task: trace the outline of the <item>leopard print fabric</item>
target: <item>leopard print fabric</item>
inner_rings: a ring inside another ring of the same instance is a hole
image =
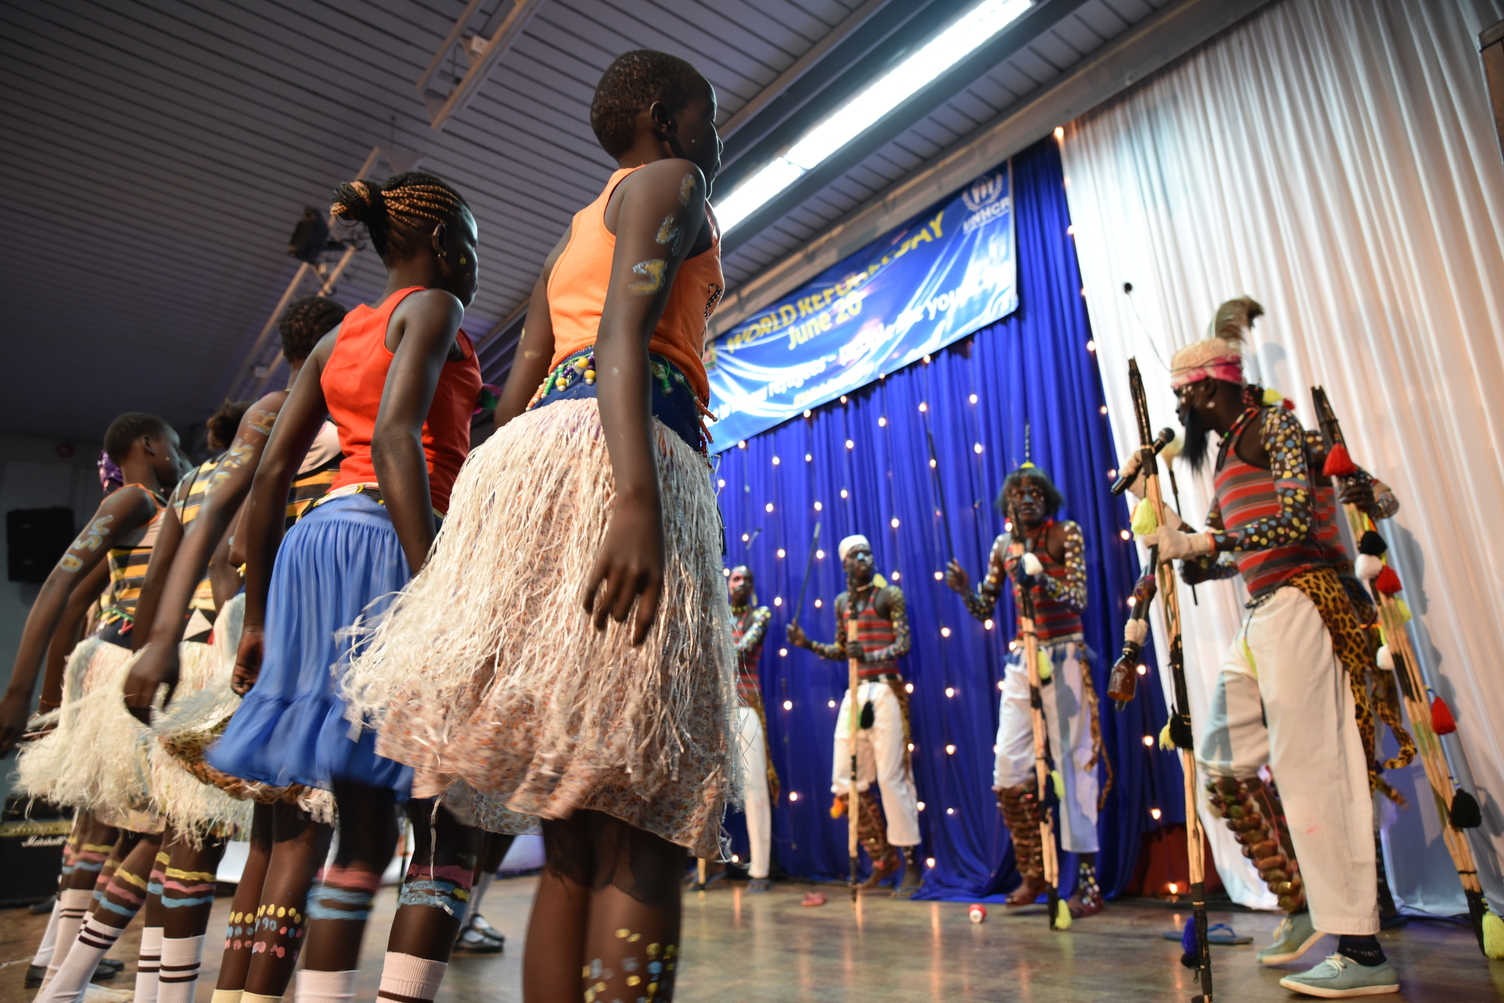
[[[1399,754],[1383,764],[1383,769],[1395,769],[1408,765],[1416,755],[1416,743],[1405,729],[1400,715],[1398,694],[1393,674],[1377,669],[1369,634],[1358,620],[1351,598],[1335,571],[1329,567],[1319,567],[1297,574],[1288,581],[1315,604],[1332,640],[1335,654],[1347,673],[1355,704],[1355,716],[1369,768],[1371,786],[1395,798],[1395,792],[1381,779],[1377,758],[1374,713],[1390,728],[1399,746]]]

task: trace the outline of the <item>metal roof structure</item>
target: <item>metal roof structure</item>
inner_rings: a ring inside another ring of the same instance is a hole
[[[480,226],[481,290],[465,321],[491,377],[505,368],[517,320],[544,258],[577,209],[594,199],[613,166],[591,135],[586,115],[596,80],[615,55],[638,46],[667,50],[693,61],[716,87],[728,140],[721,192],[974,3],[970,0],[720,0],[307,0],[56,0],[45,5],[8,0],[0,5],[0,83],[4,89],[0,169],[10,188],[1,205],[5,365],[0,375],[0,431],[95,438],[118,411],[151,410],[183,427],[201,421],[223,397],[278,378],[276,372],[250,376],[252,347],[299,266],[285,248],[304,207],[327,208],[328,193],[379,147],[378,177],[414,156],[465,192]],[[988,63],[959,63],[965,78],[949,74],[839,154],[834,170],[819,172],[728,234],[724,264],[731,295],[862,210],[1081,69],[1101,50],[1138,28],[1140,49],[1152,45],[1151,20],[1214,0],[1040,0],[988,48]],[[369,248],[354,253],[333,294],[348,306],[376,297],[385,282],[380,260]],[[429,124],[447,89],[469,77],[438,130]]]

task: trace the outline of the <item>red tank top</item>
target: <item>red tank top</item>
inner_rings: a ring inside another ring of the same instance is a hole
[[[377,479],[371,455],[371,440],[393,355],[384,343],[393,311],[409,295],[423,287],[411,287],[394,292],[378,306],[358,305],[344,317],[334,348],[320,378],[330,418],[337,426],[343,459],[331,489],[358,483],[375,483]],[[464,358],[444,363],[421,435],[428,470],[431,502],[438,512],[447,512],[451,488],[469,451],[470,421],[482,386],[479,366],[469,338],[460,330],[457,337]]]
[[[1279,516],[1282,510],[1271,471],[1248,464],[1238,456],[1236,445],[1243,432],[1262,421],[1263,412],[1259,412],[1250,420],[1243,420],[1229,432],[1228,442],[1215,474],[1215,492],[1219,502],[1224,525],[1230,532],[1257,520]],[[1321,549],[1312,537],[1300,542],[1237,552],[1232,555],[1250,593],[1255,599],[1272,591],[1296,573],[1324,563]]]
[[[1035,634],[1038,641],[1045,642],[1083,633],[1081,613],[1071,606],[1046,594],[1042,586],[1036,583],[1032,590]],[[1068,573],[1066,566],[1052,557],[1046,544],[1048,531],[1054,520],[1050,519],[1031,537],[1025,536],[1025,544],[1040,560],[1046,575],[1057,580],[1065,579]],[[1021,609],[1020,589],[1014,585],[1015,609]],[[1020,558],[1010,558],[1007,564],[1009,571]]]
[[[854,617],[856,642],[864,653],[876,651],[891,646],[896,639],[892,621],[875,611],[875,598],[878,590],[874,588],[858,599],[859,607]],[[858,668],[859,678],[866,679],[886,674],[900,674],[895,658],[885,658],[866,661]]]

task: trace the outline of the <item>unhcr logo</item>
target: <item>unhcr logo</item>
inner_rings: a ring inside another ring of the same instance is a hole
[[[1006,179],[999,173],[981,177],[972,183],[962,194],[963,205],[974,214],[1006,194]]]

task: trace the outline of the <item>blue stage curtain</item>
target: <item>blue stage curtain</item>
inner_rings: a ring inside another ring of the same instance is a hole
[[[845,583],[834,549],[841,536],[860,532],[871,538],[879,571],[905,590],[914,646],[900,665],[912,685],[913,762],[921,811],[926,898],[987,899],[1017,884],[1012,852],[991,787],[1000,680],[1014,623],[1011,596],[1005,598],[989,631],[937,577],[950,553],[926,446],[926,429],[935,437],[939,479],[957,557],[977,584],[1003,519],[992,507],[1005,475],[1028,455],[1050,473],[1067,500],[1060,517],[1077,520],[1085,534],[1090,594],[1084,623],[1103,711],[1101,731],[1116,779],[1100,819],[1102,888],[1113,896],[1132,879],[1142,832],[1184,820],[1181,773],[1174,756],[1145,746],[1166,721],[1156,673],[1141,678],[1138,699],[1120,713],[1106,697],[1106,673],[1119,651],[1127,599],[1139,570],[1134,545],[1122,538],[1128,509],[1107,492],[1115,459],[1072,240],[1058,149],[1048,140],[1014,158],[1021,307],[1013,315],[900,372],[721,453],[718,473],[729,566],[746,562],[755,572],[759,597],[774,613],[761,667],[771,752],[785,792],[774,812],[774,856],[787,873],[813,879],[840,879],[847,871],[846,823],[830,817],[833,728],[847,667],[785,644],[815,524],[821,523],[820,547],[799,621],[815,640],[834,639],[833,600]],[[1062,856],[1062,886],[1075,887],[1074,859]],[[734,849],[745,855],[744,826],[733,816]]]

